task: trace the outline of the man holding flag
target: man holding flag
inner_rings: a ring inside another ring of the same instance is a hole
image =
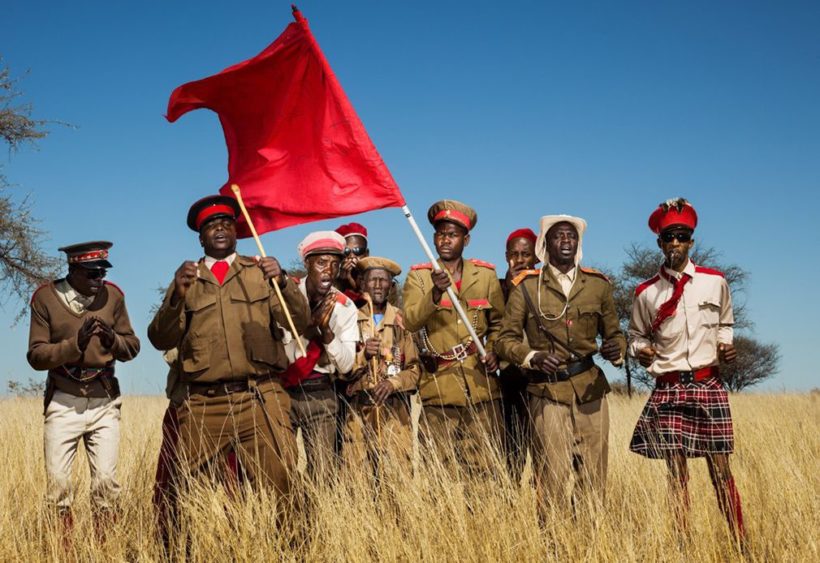
[[[498,363],[495,353],[491,351],[500,328],[505,300],[493,266],[480,260],[462,258],[462,254],[470,239],[469,231],[476,225],[477,215],[472,208],[458,201],[442,200],[430,207],[427,217],[435,229],[434,243],[439,256],[439,270],[434,270],[432,262],[413,266],[404,286],[404,319],[407,330],[420,333],[421,354],[427,358],[419,385],[420,395],[424,409],[420,427],[424,439],[449,466],[454,462],[475,473],[490,470],[494,453],[485,448],[488,438],[492,444],[499,442],[502,422],[499,400],[500,392],[496,374]],[[455,287],[457,298],[466,308],[469,321],[479,339],[484,341],[489,352],[481,359],[476,344],[456,310],[446,288]]]
[[[225,196],[209,196],[194,203],[188,214],[188,226],[198,234],[205,256],[197,262],[186,261],[178,269],[162,303],[148,329],[149,339],[158,350],[178,349],[180,376],[187,386],[187,398],[178,409],[180,458],[193,471],[199,470],[233,449],[251,481],[275,487],[281,494],[288,494],[296,456],[296,443],[290,420],[290,401],[279,380],[288,364],[278,326],[287,326],[283,306],[287,306],[297,330],[305,330],[310,315],[307,303],[295,284],[283,272],[275,258],[258,259],[237,255],[236,250],[236,218],[240,212],[236,200]],[[274,283],[279,286],[284,302],[277,298],[272,287]]]

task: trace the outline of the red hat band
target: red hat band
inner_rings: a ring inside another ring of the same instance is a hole
[[[201,210],[196,216],[195,225],[197,229],[200,229],[202,225],[206,220],[215,215],[225,215],[231,217],[235,217],[233,208],[227,205],[219,204],[207,207]]]
[[[470,218],[465,214],[453,209],[445,209],[440,211],[434,216],[433,221],[434,223],[439,221],[446,220],[453,221],[462,225],[469,230],[472,228]]]
[[[110,253],[106,250],[98,250],[90,252],[77,255],[69,256],[68,261],[69,264],[77,264],[87,262],[102,260],[106,260]]]
[[[649,227],[655,234],[659,234],[663,231],[673,226],[681,226],[693,230],[696,228],[698,220],[697,214],[694,208],[688,202],[682,201],[678,201],[673,204],[661,204],[651,215],[648,222]]]

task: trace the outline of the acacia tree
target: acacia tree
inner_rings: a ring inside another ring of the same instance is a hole
[[[748,280],[748,273],[738,265],[723,262],[719,252],[712,247],[695,245],[690,257],[697,264],[713,268],[722,272],[732,291],[736,333],[734,343],[738,353],[738,359],[735,363],[721,365],[721,376],[728,389],[738,391],[757,384],[776,374],[780,358],[779,347],[775,344],[763,344],[752,336],[753,324],[748,317],[745,301],[745,287]],[[619,272],[611,276],[615,305],[621,326],[626,338],[635,288],[642,282],[656,275],[663,260],[658,249],[633,243],[626,251],[627,257]],[[628,356],[622,368],[628,378],[645,387],[652,387],[655,379],[633,358]]]
[[[35,287],[55,274],[60,263],[57,259],[45,253],[40,246],[44,232],[37,227],[37,221],[32,217],[30,200],[26,197],[12,198],[12,189],[2,171],[0,163],[0,288],[7,299],[26,303]],[[31,104],[18,103],[21,94],[17,87],[17,81],[11,77],[9,69],[0,62],[0,136],[7,145],[10,154],[26,143],[33,143],[47,135],[46,121],[31,118]],[[27,310],[23,307],[18,316],[18,320]]]

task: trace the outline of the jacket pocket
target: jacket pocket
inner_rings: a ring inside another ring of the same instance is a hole
[[[601,315],[601,308],[600,304],[589,304],[587,305],[580,305],[578,308],[578,322],[586,335],[597,335],[598,331],[598,326]]]
[[[208,337],[196,337],[190,336],[183,341],[181,348],[182,368],[184,372],[192,374],[204,371],[210,367],[211,361],[211,355],[213,348],[213,339]]]

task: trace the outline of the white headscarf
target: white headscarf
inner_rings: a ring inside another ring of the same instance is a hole
[[[586,220],[580,218],[568,215],[547,215],[540,218],[540,231],[536,241],[535,252],[539,259],[546,265],[549,261],[549,259],[545,244],[546,235],[550,228],[558,223],[565,222],[572,224],[576,229],[578,233],[578,243],[575,261],[576,267],[580,264],[582,257],[582,239],[587,226]]]

